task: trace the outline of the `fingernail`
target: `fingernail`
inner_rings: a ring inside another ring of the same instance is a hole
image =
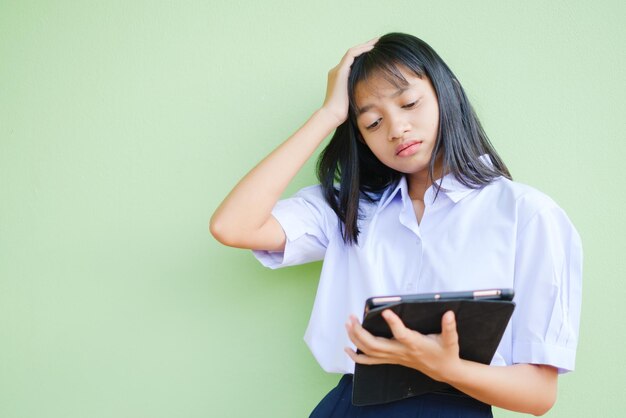
[[[454,321],[455,315],[454,317],[454,312],[450,312],[447,316],[446,319],[447,323],[452,323]]]

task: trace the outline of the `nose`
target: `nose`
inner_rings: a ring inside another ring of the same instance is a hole
[[[391,143],[392,142],[403,137],[410,129],[410,125],[407,119],[401,115],[388,115],[389,124],[388,139]]]

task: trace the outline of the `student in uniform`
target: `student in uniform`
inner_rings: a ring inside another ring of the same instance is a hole
[[[581,299],[582,252],[580,238],[565,213],[549,197],[530,187],[512,181],[509,171],[490,143],[457,78],[431,47],[412,35],[392,33],[349,49],[338,65],[329,72],[326,99],[303,126],[248,173],[222,202],[211,219],[210,232],[225,245],[250,249],[265,266],[276,268],[323,259],[322,274],[305,340],[321,366],[328,372],[344,374],[339,383],[312,412],[311,417],[491,417],[491,406],[540,415],[550,410],[556,399],[558,375],[574,369]],[[366,299],[372,296],[481,289],[514,288],[516,309],[490,366],[460,359],[454,312],[443,314],[441,335],[423,335],[409,329],[390,310],[383,313],[395,336],[390,339],[375,337],[362,328],[355,314],[361,313]],[[461,391],[463,396],[433,393],[377,406],[355,406],[351,404],[352,375],[355,364],[397,364],[412,367]],[[318,185],[302,189],[293,198],[278,200],[288,184],[329,134],[335,133],[318,158]]]

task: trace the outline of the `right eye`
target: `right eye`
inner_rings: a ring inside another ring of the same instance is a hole
[[[380,124],[381,120],[380,118],[379,118],[371,124],[366,126],[367,131],[368,130],[371,130],[375,128]]]

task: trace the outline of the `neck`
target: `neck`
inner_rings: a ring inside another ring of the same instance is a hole
[[[434,180],[429,174],[428,167],[418,172],[407,175],[407,182],[409,195],[412,200],[416,200],[423,201],[426,190],[432,185],[435,179],[439,179],[444,175],[441,160],[439,157],[435,163],[434,172]]]

